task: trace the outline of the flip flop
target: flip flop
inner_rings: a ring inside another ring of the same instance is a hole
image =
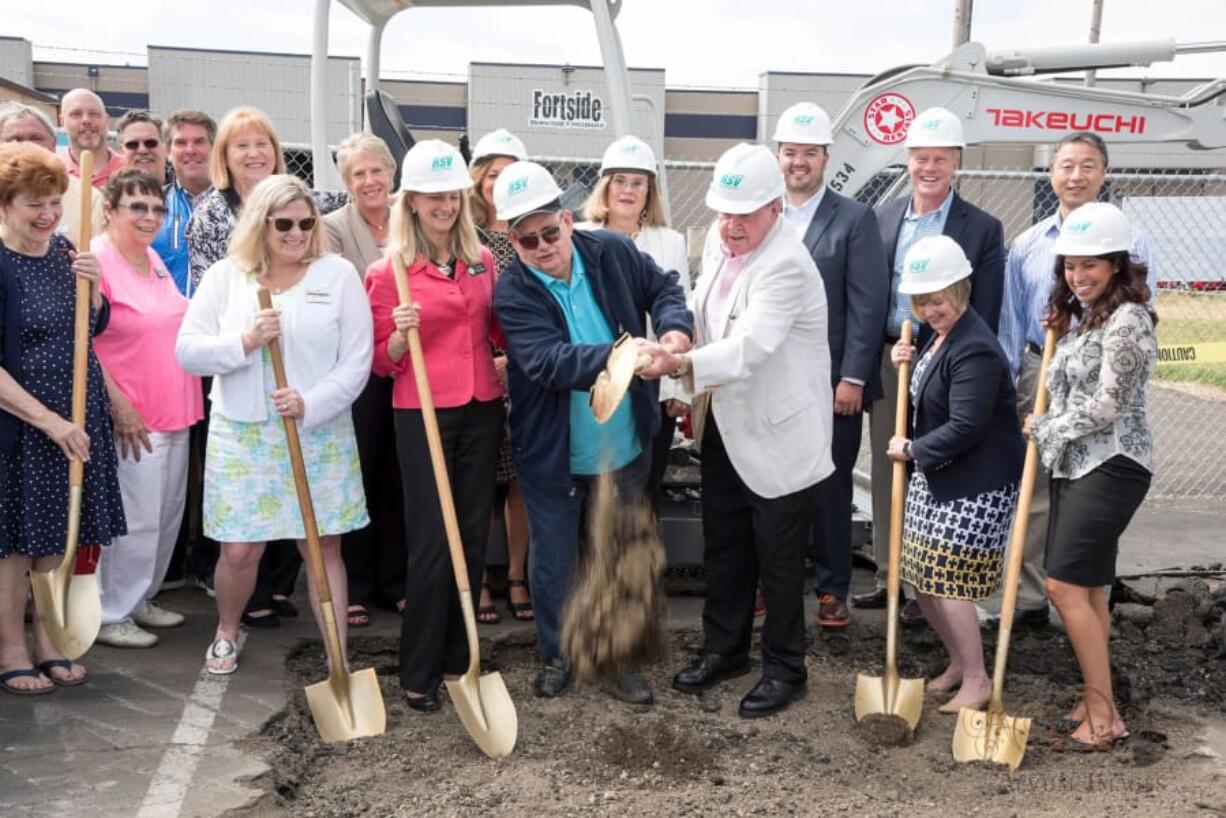
[[[75,663],[67,659],[52,659],[41,662],[36,665],[37,670],[47,677],[57,686],[68,687],[78,686],[88,681],[88,674],[77,679],[64,679],[58,678],[51,673],[52,669],[59,668],[71,673]]]
[[[214,641],[206,652],[206,670],[210,675],[229,675],[235,672],[238,667],[237,657],[238,649],[234,641],[224,638],[214,639]],[[207,663],[210,660],[224,661],[232,658],[234,662],[233,666],[228,669],[210,667]]]
[[[9,681],[16,678],[27,677],[37,678],[44,675],[37,670],[32,668],[16,669],[0,674],[0,686],[4,691],[13,695],[27,696],[48,694],[56,689],[54,684],[48,687],[27,689],[15,687],[9,684]]]

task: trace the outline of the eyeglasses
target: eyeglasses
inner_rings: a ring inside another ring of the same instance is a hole
[[[133,203],[120,203],[118,207],[127,209],[138,217],[143,217],[151,213],[158,218],[163,218],[167,212],[167,208],[162,205],[150,205],[144,202],[137,202]]]
[[[290,218],[270,218],[269,221],[277,231],[282,233],[289,232],[296,224],[301,231],[305,233],[311,231],[315,225],[317,220],[313,217],[308,217],[296,221]]]
[[[549,227],[545,228],[538,233],[526,234],[515,234],[517,242],[522,245],[525,250],[537,250],[542,240],[547,244],[551,245],[557,243],[560,238],[562,229],[560,223]]]
[[[127,150],[133,152],[138,150],[142,145],[147,150],[153,150],[161,144],[159,139],[153,138],[142,140],[130,140],[123,143],[123,147]]]

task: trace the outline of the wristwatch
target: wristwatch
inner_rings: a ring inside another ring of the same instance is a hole
[[[685,377],[691,371],[691,363],[689,355],[682,355],[678,356],[679,362],[678,366],[668,375],[672,378],[677,379]]]

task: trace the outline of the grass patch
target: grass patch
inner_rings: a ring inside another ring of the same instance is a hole
[[[1169,345],[1199,343],[1226,342],[1226,293],[1191,293],[1163,291],[1157,295],[1156,308],[1159,320],[1156,330],[1159,345]],[[1192,382],[1216,387],[1226,390],[1226,364],[1161,364],[1156,368],[1155,378],[1170,382]]]

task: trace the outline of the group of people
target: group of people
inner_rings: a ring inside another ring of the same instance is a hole
[[[976,607],[997,595],[1027,436],[1038,445],[1046,468],[1032,505],[1019,622],[1045,621],[1049,597],[1061,615],[1085,677],[1085,697],[1070,715],[1065,747],[1103,747],[1128,734],[1111,695],[1106,594],[1120,534],[1147,491],[1152,464],[1144,394],[1156,357],[1153,271],[1144,239],[1115,206],[1098,203],[1108,152],[1098,135],[1073,132],[1056,145],[1050,174],[1059,209],[1019,237],[1006,254],[1001,223],[953,191],[965,141],[958,117],[937,107],[916,116],[906,142],[910,194],[872,209],[825,186],[831,123],[821,107],[801,102],[781,115],[771,148],[741,143],[719,158],[705,201],[715,214],[693,288],[684,238],[667,225],[652,148],[631,135],[609,145],[581,223],[564,206],[558,181],[505,129],[481,138],[470,161],[442,140],[419,141],[397,166],[385,143],[366,133],[347,138],[336,151],[346,194],[316,193],[287,173],[273,122],[255,108],[232,109],[218,126],[203,112],[127,113],[118,124],[118,152],[107,146],[108,115],[98,97],[81,88],[65,94],[60,118],[70,144],[57,158],[53,124],[33,107],[0,107],[0,143],[0,161],[0,291],[4,297],[0,410],[0,682],[9,693],[39,693],[85,680],[85,668],[58,655],[35,617],[32,657],[21,626],[29,571],[55,561],[65,523],[63,483],[69,457],[87,460],[81,543],[102,545],[103,643],[149,645],[183,618],[153,602],[175,547],[186,536],[212,572],[220,620],[205,665],[219,675],[237,669],[239,625],[266,626],[289,614],[304,540],[281,419],[299,423],[325,564],[343,630],[368,624],[373,603],[402,611],[401,683],[412,710],[438,710],[440,682],[467,667],[465,637],[415,375],[420,364],[431,389],[466,560],[481,621],[497,621],[483,568],[495,506],[506,516],[509,613],[535,622],[539,638],[538,696],[562,696],[572,678],[559,635],[596,476],[612,472],[623,504],[656,501],[678,418],[689,413],[701,469],[707,586],[703,652],[674,676],[675,689],[697,693],[747,671],[756,595],[765,602],[762,676],[739,706],[742,717],[772,715],[805,692],[804,563],[812,558],[819,627],[845,627],[852,607],[883,607],[890,461],[909,463],[902,565],[909,621],[929,621],[950,655],[932,689],[954,692],[942,711],[984,705],[988,691]],[[851,596],[851,481],[866,411],[870,414],[878,588]],[[69,424],[73,280],[95,282],[86,429]],[[596,423],[586,396],[620,336],[630,335],[643,365],[608,422]],[[97,238],[82,249],[56,231],[79,199],[81,152],[93,152]],[[1031,413],[1046,327],[1060,338],[1047,381],[1052,403],[1042,416]],[[608,678],[607,692],[625,702],[649,704],[654,694],[637,667]],[[898,390],[910,391],[909,434],[893,437]],[[268,347],[275,339],[284,351],[288,388],[276,389]],[[203,528],[193,535],[181,521],[196,503]],[[421,361],[410,355],[409,333],[420,337]],[[896,366],[911,363],[910,383],[899,383]],[[259,307],[257,290],[271,292],[272,309]],[[909,322],[917,342],[899,342]]]

